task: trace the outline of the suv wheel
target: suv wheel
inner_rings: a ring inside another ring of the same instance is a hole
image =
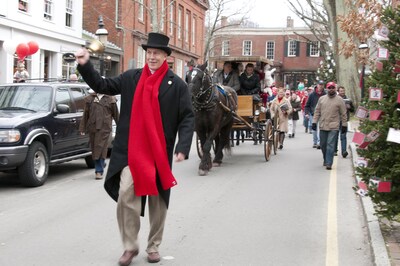
[[[45,147],[42,143],[38,142],[33,142],[30,146],[28,151],[27,156],[24,162],[18,169],[19,178],[21,182],[24,186],[35,187],[43,185],[47,179],[48,175],[49,167],[49,159],[47,151]]]

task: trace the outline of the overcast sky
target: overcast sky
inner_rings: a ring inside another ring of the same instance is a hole
[[[258,23],[260,27],[286,27],[286,21],[287,15],[294,19],[294,27],[300,27],[305,25],[302,20],[295,15],[289,8],[289,6],[286,0],[234,0],[240,6],[246,5],[250,5],[251,10],[248,15],[251,21]]]

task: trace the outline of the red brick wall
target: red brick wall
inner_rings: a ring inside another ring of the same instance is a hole
[[[127,70],[131,58],[137,59],[137,48],[143,43],[147,42],[147,34],[152,31],[149,13],[145,11],[144,16],[144,22],[137,19],[139,4],[131,0],[119,0],[119,19],[118,26],[124,27],[124,31],[116,28],[115,15],[115,1],[90,0],[83,0],[83,28],[95,34],[98,27],[98,16],[102,14],[105,26],[109,33],[108,40],[114,43],[123,49],[124,53],[121,63],[121,71]],[[169,15],[167,12],[163,33],[170,37],[170,45],[173,50],[173,53],[169,61],[176,63],[176,59],[181,59],[185,64],[192,59],[200,61],[203,54],[204,46],[204,26],[205,8],[199,4],[197,0],[175,0],[174,18],[175,26],[177,22],[178,8],[182,7],[182,33],[184,30],[185,13],[190,13],[189,35],[189,41],[185,42],[183,37],[179,40],[176,35],[177,31],[175,27],[172,35],[169,34]],[[196,16],[196,43],[192,45],[191,35],[192,24],[192,18]],[[149,6],[152,0],[144,0],[144,4]],[[161,7],[161,0],[159,0],[159,7]],[[168,6],[169,0],[166,3]]]

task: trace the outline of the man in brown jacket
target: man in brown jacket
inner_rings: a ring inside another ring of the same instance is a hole
[[[85,107],[83,117],[81,121],[79,129],[82,135],[88,133],[92,152],[92,156],[95,163],[95,179],[102,179],[108,150],[108,142],[112,129],[112,119],[118,124],[119,112],[116,102],[116,97],[98,93],[96,93],[91,89],[91,94],[85,98]]]
[[[317,124],[319,121],[320,137],[320,144],[323,156],[324,163],[323,164],[327,170],[331,170],[332,168],[334,154],[336,146],[336,141],[338,136],[340,123],[342,124],[341,132],[347,132],[347,110],[343,99],[337,95],[336,83],[330,81],[326,86],[328,90],[328,94],[319,98],[313,117],[312,129],[317,130]]]

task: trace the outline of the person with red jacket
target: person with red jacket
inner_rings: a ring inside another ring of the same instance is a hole
[[[305,113],[305,106],[309,97],[309,94],[314,90],[312,89],[314,88],[310,87],[302,93],[301,102],[301,110],[303,114],[303,125],[305,128],[305,133],[311,132],[310,133],[310,134],[312,133],[311,130],[311,124],[308,118]]]

